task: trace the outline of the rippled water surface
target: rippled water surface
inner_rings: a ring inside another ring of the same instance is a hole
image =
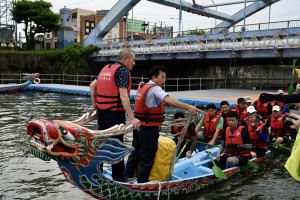
[[[14,93],[0,94],[0,191],[0,199],[56,199],[71,199],[75,200],[80,199],[93,199],[91,197],[75,187],[68,182],[61,173],[57,164],[52,160],[45,162],[31,155],[27,144],[26,131],[26,126],[29,121],[43,118],[51,121],[60,119],[65,120],[72,120],[76,119],[86,112],[90,112],[91,104],[90,98],[86,96],[81,96],[27,91]],[[283,166],[287,158],[278,154],[274,154],[270,156],[261,164],[259,169],[251,169],[238,174],[225,181],[203,191],[185,197],[175,198],[178,199],[249,199],[253,200],[258,199],[300,199],[300,183],[295,181],[288,173]],[[168,108],[166,109],[167,117],[166,121],[170,121],[170,117],[174,114],[174,109]],[[130,143],[131,137],[130,133],[126,138],[127,143]],[[89,128],[96,129],[95,121]]]

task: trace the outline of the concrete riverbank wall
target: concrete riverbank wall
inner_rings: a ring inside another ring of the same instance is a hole
[[[147,79],[149,70],[152,66],[159,65],[163,65],[168,69],[167,78],[167,85],[173,85],[175,86],[167,89],[170,91],[183,90],[189,90],[225,88],[243,88],[247,89],[260,88],[258,89],[277,88],[284,89],[290,84],[292,73],[292,68],[284,67],[256,65],[253,65],[250,60],[248,66],[246,61],[241,62],[232,60],[220,60],[220,62],[213,61],[214,66],[210,66],[210,62],[206,60],[205,62],[199,59],[200,60],[184,60],[162,61],[137,61],[135,66],[132,71],[132,77],[139,77],[143,76]],[[47,74],[58,73],[56,63],[47,61],[41,54],[0,53],[0,72],[9,73],[37,72]],[[89,64],[92,75],[97,75],[102,68],[104,66],[109,63],[96,63],[91,60],[90,59]],[[176,78],[181,78],[179,83]],[[181,85],[179,88],[174,85]],[[83,70],[88,73],[89,70]],[[296,80],[297,76],[296,74],[294,80]]]
[[[55,63],[48,62],[42,55],[38,54],[8,53],[0,53],[0,72],[9,73],[32,73],[36,72],[43,73],[55,73],[57,72],[56,65]]]

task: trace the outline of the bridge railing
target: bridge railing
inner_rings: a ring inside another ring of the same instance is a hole
[[[198,90],[209,89],[232,88],[257,89],[272,89],[270,88],[279,89],[283,89],[288,87],[290,83],[290,77],[269,77],[261,78],[253,77],[249,78],[245,77],[241,78],[234,76],[230,76],[223,78],[195,78],[191,77],[183,78],[167,78],[166,84],[164,86],[165,91],[181,91]],[[40,74],[41,84],[64,84],[82,86],[89,86],[90,83],[97,78],[97,76],[91,75],[85,75],[57,74]],[[2,73],[0,77],[0,84],[20,83],[24,83],[23,74],[21,73]],[[143,77],[132,77],[132,89],[137,89],[138,85],[141,81],[148,82],[149,79]]]
[[[276,29],[293,28],[300,27],[300,19],[296,19],[298,20],[279,21],[275,22],[270,22],[250,24],[246,24],[245,26],[245,30],[248,31],[256,31],[263,30]],[[171,35],[175,37],[179,35],[184,36],[194,34],[199,34],[214,33],[216,29],[217,30],[222,29],[224,28],[228,30],[228,33],[239,32],[243,31],[243,25],[237,25],[229,28],[225,27],[224,27],[202,28],[204,29],[183,30],[181,32],[175,31],[170,33],[169,35]],[[102,40],[105,44],[119,42],[129,41],[131,40],[125,37],[120,37],[122,38],[115,38]],[[147,38],[152,38],[162,38],[162,35],[154,32],[148,33],[147,32],[143,34],[145,34]],[[143,37],[136,37],[136,40],[143,39]]]
[[[244,32],[226,35],[218,34],[203,36],[191,36],[187,37],[171,38],[160,40],[154,40],[150,42],[138,43],[131,43],[109,46],[110,45],[100,47],[99,56],[116,56],[121,48],[129,47],[137,54],[143,55],[145,56],[155,54],[166,54],[172,57],[172,53],[193,52],[198,52],[200,57],[204,56],[201,52],[216,51],[220,50],[225,51],[232,51],[260,49],[269,49],[274,50],[274,54],[281,54],[276,49],[293,48],[300,48],[300,34],[299,36],[300,29],[292,30],[294,31],[283,29],[274,29],[260,32],[256,35],[250,32]]]

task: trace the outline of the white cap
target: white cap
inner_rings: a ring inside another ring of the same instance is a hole
[[[283,94],[283,90],[280,89],[276,92],[279,94]]]
[[[244,98],[247,103],[252,103],[252,101],[251,97],[248,96]]]
[[[252,113],[257,112],[255,108],[253,107],[255,106],[251,106],[247,107],[247,113]]]

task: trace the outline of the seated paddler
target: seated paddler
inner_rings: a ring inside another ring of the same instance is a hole
[[[208,143],[207,146],[207,148],[211,148],[217,141],[221,139],[221,135],[220,133],[223,127],[223,119],[222,114],[219,113],[218,115],[216,106],[213,104],[211,103],[207,105],[207,112],[204,118],[203,116],[196,128],[196,135],[202,126],[204,126],[204,130],[203,133],[200,134],[198,138],[198,141]]]
[[[195,132],[195,123],[193,122],[191,122],[185,132],[183,137],[184,141],[181,142],[181,145],[179,149],[180,158],[185,157],[190,158],[192,157],[192,153],[195,152],[197,141],[197,136]],[[183,130],[185,123],[184,117],[185,117],[183,112],[176,112],[174,115],[174,124],[171,128],[171,134],[175,136],[174,140],[176,144],[181,138],[181,131]]]
[[[262,157],[265,155],[267,148],[267,144],[269,132],[268,128],[264,122],[261,122],[261,117],[257,114],[253,114],[249,116],[249,121],[248,130],[250,134],[252,142],[252,148],[250,152],[252,156],[252,158],[257,157]]]
[[[215,163],[222,169],[229,168],[237,166],[243,166],[247,164],[248,159],[251,159],[250,151],[252,147],[252,143],[250,135],[247,127],[242,126],[238,124],[238,113],[235,111],[230,111],[227,116],[227,120],[228,126],[226,129],[225,134],[222,135],[222,140],[216,159]],[[226,152],[222,155],[224,151]]]

